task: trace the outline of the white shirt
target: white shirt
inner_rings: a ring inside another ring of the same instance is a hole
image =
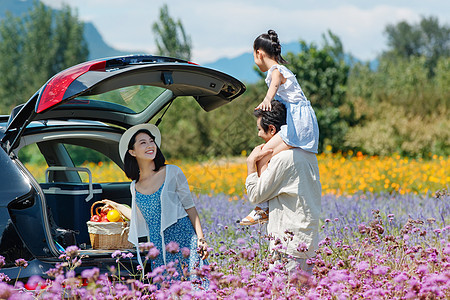
[[[177,220],[187,216],[186,210],[195,206],[191,195],[186,177],[180,168],[174,165],[166,165],[166,171],[164,185],[161,192],[161,221],[160,232],[162,239],[162,244],[163,258],[165,263],[165,253],[164,230],[173,224],[177,222]],[[128,240],[136,246],[138,255],[138,262],[142,265],[141,259],[139,253],[139,237],[149,237],[149,230],[146,222],[142,214],[136,204],[136,198],[135,181],[132,181],[130,188],[132,199],[130,227]]]
[[[281,152],[271,158],[267,168],[259,178],[256,172],[247,176],[246,183],[247,194],[250,200],[254,205],[268,200],[269,208],[269,220],[267,226],[268,233],[279,239],[287,248],[285,253],[300,258],[308,258],[316,256],[314,251],[318,248],[318,238],[319,221],[321,210],[321,186],[317,159],[316,155],[298,148],[292,148]],[[286,229],[294,233],[294,239],[288,242],[284,241]],[[300,252],[296,250],[300,243],[305,243],[308,248],[308,252]],[[270,243],[271,250],[275,247],[273,239]]]

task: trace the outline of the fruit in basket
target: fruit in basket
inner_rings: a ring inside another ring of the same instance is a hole
[[[90,219],[90,221],[95,222],[100,222],[101,219],[100,216],[96,215],[93,215]]]
[[[113,210],[109,210],[107,214],[107,219],[111,222],[117,222],[121,220],[121,216],[119,212],[115,209],[111,209]]]
[[[100,222],[109,222],[109,221],[106,214],[102,214],[101,217]]]

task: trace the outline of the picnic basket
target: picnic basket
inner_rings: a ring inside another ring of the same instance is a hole
[[[99,222],[87,221],[88,231],[91,243],[92,249],[118,250],[125,249],[130,249],[134,246],[128,241],[129,223],[127,222]],[[92,203],[91,210],[91,218],[94,214],[94,208],[97,206],[95,213],[99,215],[98,209],[105,204],[100,201]]]

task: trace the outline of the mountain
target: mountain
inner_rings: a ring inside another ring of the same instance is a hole
[[[255,71],[254,66],[255,66],[252,52],[248,52],[250,53],[245,53],[233,58],[222,58],[214,62],[208,63],[203,64],[203,65],[223,72],[231,75],[246,83],[254,83],[260,79],[259,74]],[[300,51],[300,46],[299,42],[291,42],[282,46],[282,55],[284,55],[288,52],[296,53]]]
[[[253,83],[257,82],[260,78],[258,74],[255,70],[256,65],[254,63],[253,55],[250,51],[249,53],[245,53],[233,58],[222,58],[214,62],[208,63],[203,64],[203,65],[229,74],[237,78],[245,83]],[[298,42],[293,42],[282,45],[282,53],[283,57],[287,52],[297,53],[301,51],[300,43]],[[344,60],[351,65],[362,61],[356,58],[349,54],[345,54]],[[378,61],[379,60],[375,59],[371,61],[370,60],[369,65],[372,70],[376,69],[378,65]]]
[[[105,42],[95,26],[90,22],[85,22],[84,35],[86,41],[87,41],[89,52],[89,59],[95,59],[107,57],[124,55],[135,54],[140,54],[144,52],[140,51],[124,51],[118,50],[110,46]]]

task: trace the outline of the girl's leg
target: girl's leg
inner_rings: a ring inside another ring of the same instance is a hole
[[[281,138],[278,133],[270,139],[263,147],[263,150],[268,149],[273,149],[272,155],[268,155],[264,157],[264,158],[257,162],[257,167],[258,177],[267,167],[267,165],[272,156],[277,154],[284,150],[289,149],[293,147],[286,145]],[[240,221],[240,225],[252,225],[267,221],[268,217],[268,201],[261,203],[253,210],[245,218]]]
[[[292,148],[292,147],[286,144],[282,139],[279,134],[278,132],[277,134],[270,139],[263,147],[263,150],[269,149],[273,149],[272,155],[268,155],[264,157],[259,161],[257,163],[257,168],[258,176],[260,176],[263,171],[267,168],[267,165],[271,158],[272,157],[277,154],[284,150],[286,150]]]

